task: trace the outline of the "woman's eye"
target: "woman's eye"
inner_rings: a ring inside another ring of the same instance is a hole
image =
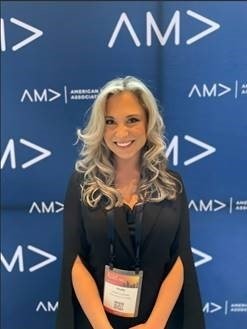
[[[139,121],[140,120],[134,117],[133,118],[129,118],[128,121],[130,123],[135,123]]]
[[[114,120],[112,119],[106,119],[105,122],[106,125],[112,125],[114,122]]]

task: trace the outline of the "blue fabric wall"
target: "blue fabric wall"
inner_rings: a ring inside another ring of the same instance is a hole
[[[76,141],[76,129],[83,125],[88,110],[102,85],[107,81],[118,76],[133,75],[143,79],[151,88],[159,102],[167,128],[166,134],[170,167],[182,173],[187,189],[191,219],[191,239],[201,290],[207,329],[247,329],[247,271],[246,248],[247,226],[247,199],[246,195],[247,173],[246,141],[247,137],[247,46],[246,38],[247,22],[247,3],[239,1],[116,1],[55,1],[31,1],[13,2],[1,1],[1,119],[2,229],[1,268],[2,318],[1,329],[54,329],[60,273],[62,242],[62,214],[65,189],[79,151]]]

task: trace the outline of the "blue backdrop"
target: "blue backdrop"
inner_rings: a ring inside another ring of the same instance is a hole
[[[1,1],[1,138],[2,142],[1,157],[2,193],[1,267],[2,329],[54,329],[60,274],[62,243],[62,214],[65,189],[79,151],[76,141],[76,129],[83,125],[88,110],[102,85],[107,81],[118,76],[133,75],[143,79],[150,87],[159,101],[167,128],[169,166],[182,174],[187,188],[191,218],[191,241],[200,284],[207,329],[247,329],[247,266],[246,253],[247,221],[247,199],[246,194],[247,172],[246,142],[247,138],[247,3],[239,1],[116,1],[55,1]]]

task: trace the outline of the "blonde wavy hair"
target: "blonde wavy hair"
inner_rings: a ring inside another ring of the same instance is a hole
[[[147,116],[147,140],[142,152],[140,172],[140,180],[138,188],[138,194],[140,202],[159,202],[165,199],[175,199],[179,188],[179,181],[167,170],[166,145],[164,138],[165,127],[155,99],[152,93],[146,85],[140,80],[131,76],[127,76],[123,78],[117,78],[108,82],[100,91],[92,106],[89,120],[85,128],[77,130],[78,139],[82,142],[83,146],[80,152],[80,156],[75,165],[75,169],[84,175],[81,186],[81,201],[87,205],[94,208],[98,205],[101,200],[105,202],[105,209],[109,209],[123,205],[123,200],[121,195],[114,186],[115,172],[113,162],[113,155],[106,145],[103,138],[105,126],[105,111],[107,100],[112,96],[127,90],[131,92],[137,97]]]

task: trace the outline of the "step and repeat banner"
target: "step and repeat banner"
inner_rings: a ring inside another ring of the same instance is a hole
[[[1,329],[54,329],[57,308],[62,250],[62,220],[64,196],[67,184],[80,148],[76,141],[76,130],[83,126],[89,109],[105,81],[121,76],[133,75],[143,80],[150,87],[158,101],[167,127],[166,134],[168,147],[167,152],[170,167],[180,172],[184,179],[188,195],[191,218],[191,231],[192,249],[199,280],[207,329],[247,329],[247,192],[247,146],[247,3],[239,1],[115,1],[1,1],[1,172],[2,192],[1,253]]]

